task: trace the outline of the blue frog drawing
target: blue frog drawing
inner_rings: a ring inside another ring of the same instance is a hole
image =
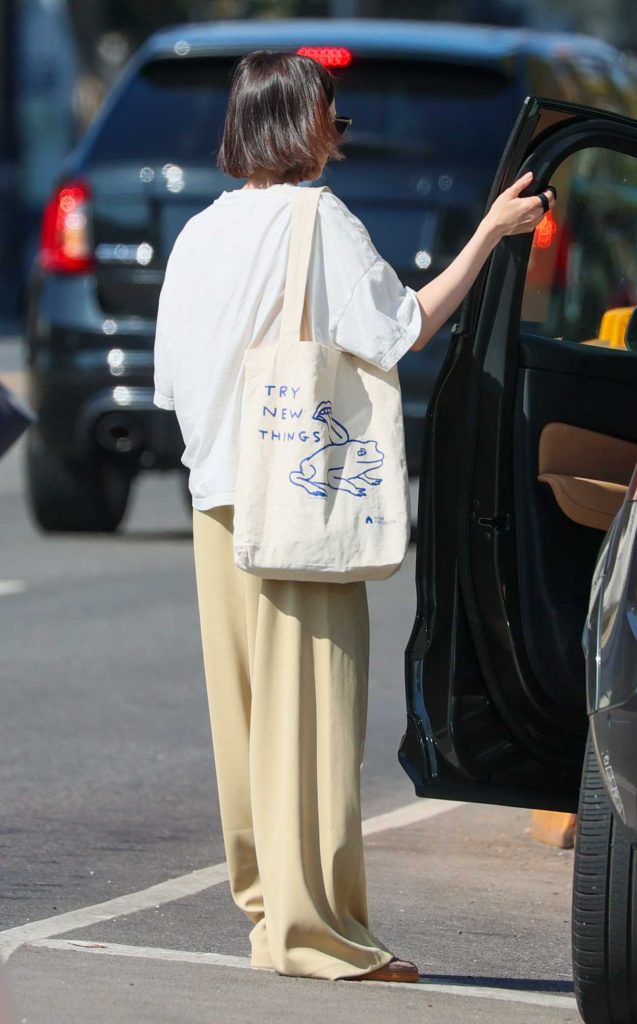
[[[311,419],[324,423],[327,427],[330,443],[319,448],[301,461],[298,470],[290,471],[289,478],[294,485],[301,487],[312,496],[325,498],[328,494],[328,489],[345,491],[357,497],[365,497],[368,487],[375,487],[382,483],[382,478],[371,475],[371,471],[379,469],[383,465],[384,455],[374,440],[351,439],[346,428],[334,418],[330,401],[321,401],[317,407]]]

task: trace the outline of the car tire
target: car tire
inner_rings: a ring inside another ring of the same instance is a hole
[[[602,780],[590,733],[585,754],[579,805],[575,853],[572,926],[573,946],[573,969],[576,999],[584,1024],[637,1024],[637,849],[631,842],[622,824],[614,813]]]
[[[131,478],[115,467],[102,462],[88,463],[63,460],[48,450],[36,429],[32,428],[27,433],[26,464],[27,495],[31,512],[37,525],[44,531],[57,532],[114,532],[121,523],[127,507],[131,484]]]

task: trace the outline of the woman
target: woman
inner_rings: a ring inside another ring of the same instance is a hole
[[[242,188],[226,192],[186,224],[170,255],[160,300],[155,347],[155,405],[176,410],[184,440],[193,510],[194,552],[201,632],[223,832],[233,898],[251,920],[252,965],[291,975],[330,979],[419,980],[415,965],[398,959],[368,928],[361,828],[360,775],[366,724],[369,649],[365,585],[273,581],[242,573],[234,567],[232,547],[233,508],[242,388],[242,358],[248,346],[276,342],[282,304],[292,201],[299,182],[319,179],[328,159],[339,159],[337,144],[345,119],[336,118],[333,79],[320,64],[299,55],[258,52],[241,59],[233,80],[218,163],[227,174],[247,181]],[[458,307],[493,248],[503,236],[533,230],[555,197],[518,198],[531,181],[527,174],[498,199],[454,263],[418,292],[404,286],[376,251],[363,224],[329,190],[320,196],[306,300],[314,340],[346,350],[386,371],[409,350],[420,350]]]

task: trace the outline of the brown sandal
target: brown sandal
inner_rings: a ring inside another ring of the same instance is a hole
[[[415,983],[419,982],[419,974],[417,966],[411,962],[399,959],[395,957],[390,962],[368,973],[342,979],[350,981],[373,981],[392,982]]]

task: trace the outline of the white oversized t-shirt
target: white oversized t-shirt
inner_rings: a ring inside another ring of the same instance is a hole
[[[297,185],[281,184],[262,189],[241,189],[223,192],[213,203],[186,223],[170,254],[160,297],[155,342],[154,404],[163,409],[175,409],[185,446],[181,462],[188,468],[193,507],[200,510],[234,503],[242,392],[242,359],[248,346],[277,342],[283,298],[292,204]],[[390,369],[415,342],[421,330],[421,312],[415,291],[401,284],[394,270],[378,255],[364,226],[333,193],[324,191],[320,198],[311,259],[307,297],[314,341],[339,348],[384,369]]]

